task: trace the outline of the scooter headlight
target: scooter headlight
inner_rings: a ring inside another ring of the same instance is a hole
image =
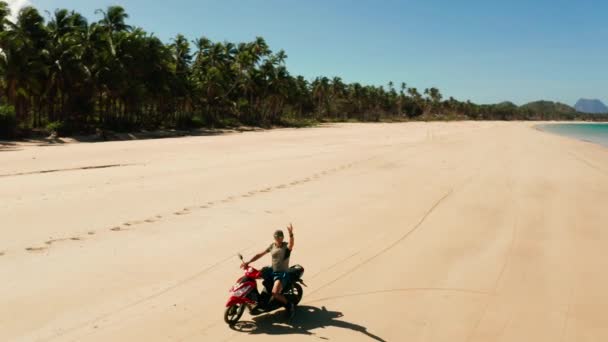
[[[249,285],[247,286],[245,286],[237,290],[233,291],[233,296],[237,297],[241,297],[245,295],[248,291],[250,291],[252,287]]]

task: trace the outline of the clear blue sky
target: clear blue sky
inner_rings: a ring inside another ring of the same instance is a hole
[[[312,78],[319,75],[340,76],[346,81],[357,81],[370,84],[385,84],[392,80],[421,88],[436,86],[446,95],[482,103],[490,103],[509,100],[519,104],[538,99],[561,101],[572,105],[580,97],[599,98],[608,103],[608,1],[592,0],[424,0],[401,1],[391,0],[184,0],[162,1],[138,0],[29,0],[41,10],[53,10],[58,7],[76,9],[90,18],[95,18],[94,9],[120,3],[129,12],[131,25],[141,26],[167,41],[178,32],[192,39],[203,35],[215,40],[244,41],[263,35],[274,50],[286,49],[290,72]]]

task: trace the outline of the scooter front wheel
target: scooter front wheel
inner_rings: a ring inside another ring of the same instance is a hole
[[[246,306],[243,302],[239,304],[235,304],[226,308],[224,315],[224,321],[231,326],[236,324],[239,321],[243,314]]]
[[[287,295],[289,299],[293,304],[298,305],[301,300],[303,296],[303,290],[301,286],[297,283],[295,283],[287,294]]]

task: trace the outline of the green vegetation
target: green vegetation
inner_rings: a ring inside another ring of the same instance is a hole
[[[17,133],[17,120],[16,120],[14,108],[10,106],[0,106],[0,137],[4,137],[11,138],[15,137]]]
[[[522,106],[522,110],[527,110],[531,112],[544,114],[545,115],[553,115],[551,114],[560,115],[576,115],[577,111],[572,107],[562,103],[546,101],[535,101]]]
[[[247,43],[213,42],[203,36],[191,42],[179,34],[168,45],[142,29],[127,24],[128,14],[119,6],[96,11],[98,21],[90,22],[81,14],[64,9],[57,9],[48,21],[33,7],[26,7],[19,12],[14,23],[8,20],[10,13],[8,4],[0,0],[0,103],[7,104],[0,112],[0,135],[7,137],[14,136],[18,130],[44,129],[61,134],[88,133],[100,128],[123,131],[165,128],[220,127],[240,125],[265,126],[280,125],[303,126],[322,121],[345,121],[491,119],[508,120],[598,118],[584,115],[558,105],[542,103],[519,108],[512,104],[479,105],[450,98],[446,100],[438,89],[432,88],[421,91],[402,83],[397,86],[391,82],[385,87],[343,82],[340,78],[319,77],[311,81],[290,74],[285,65],[287,54],[283,51],[273,52],[261,37]]]

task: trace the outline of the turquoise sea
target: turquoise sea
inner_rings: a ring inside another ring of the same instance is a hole
[[[548,132],[570,137],[602,145],[608,147],[608,123],[565,123],[563,124],[546,124],[537,126],[539,129]]]

